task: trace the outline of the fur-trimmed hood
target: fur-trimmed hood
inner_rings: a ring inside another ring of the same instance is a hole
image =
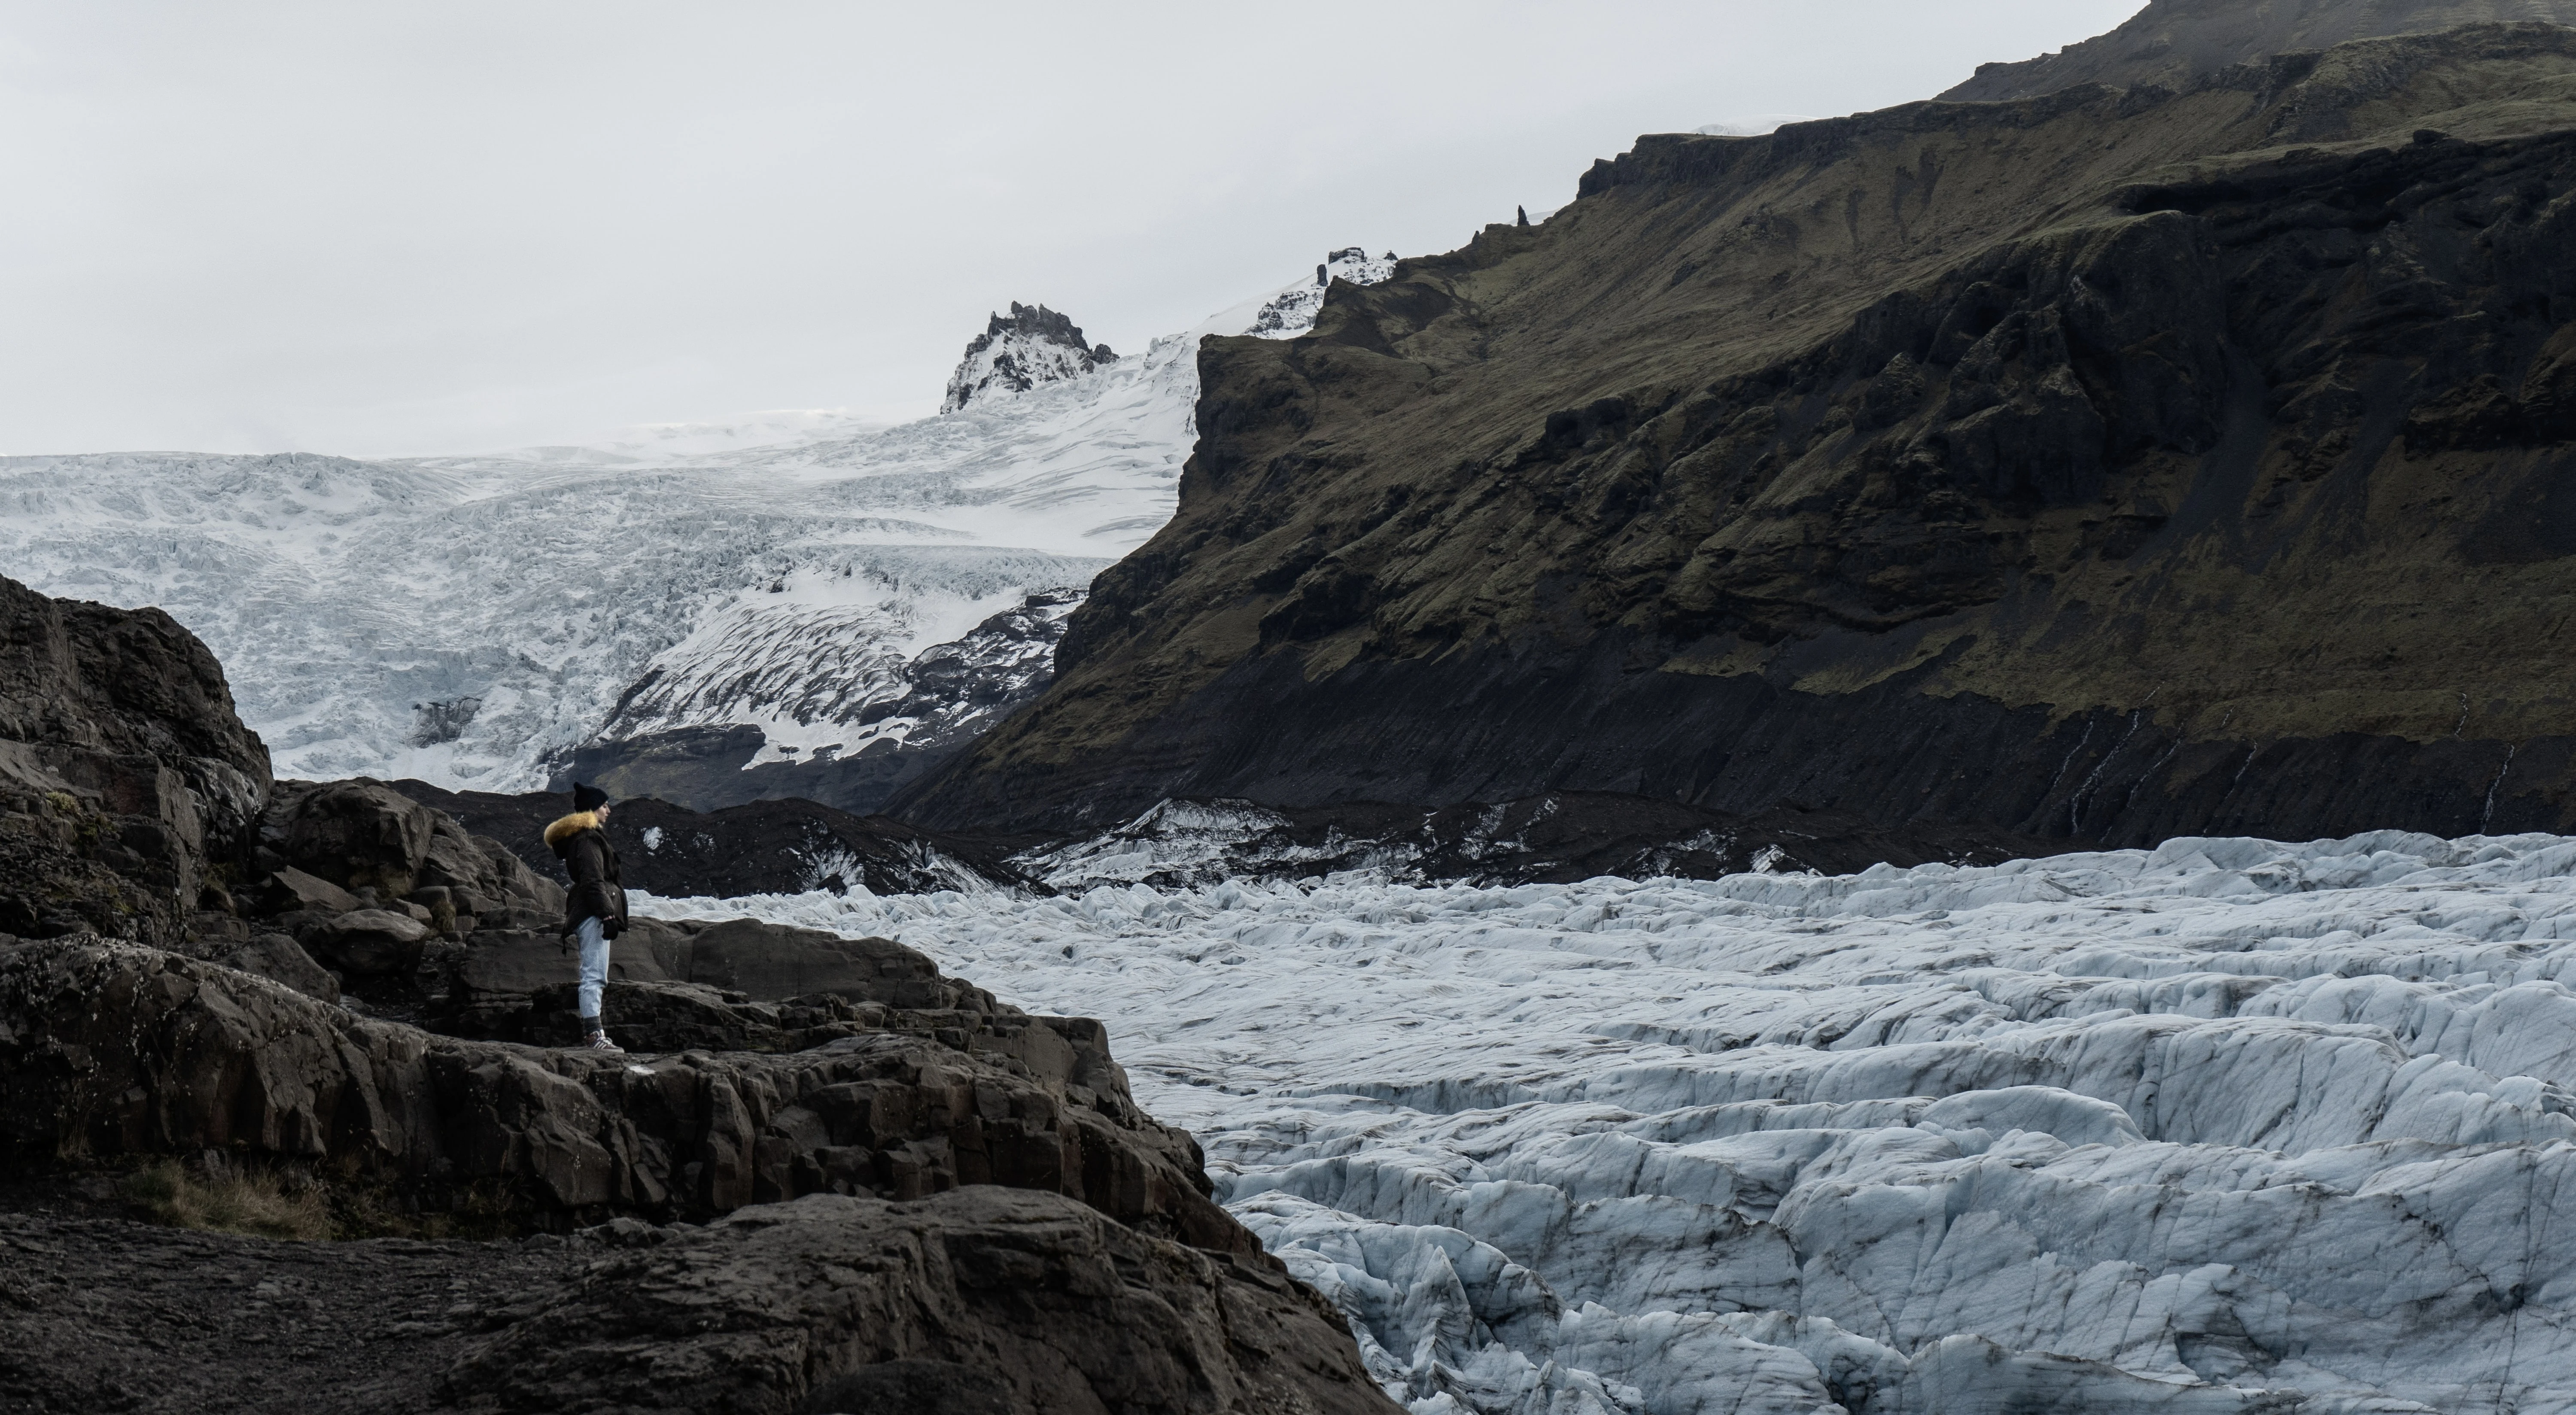
[[[600,823],[595,812],[574,812],[558,819],[548,826],[544,833],[544,839],[549,848],[559,851],[565,842],[585,830],[599,828]]]

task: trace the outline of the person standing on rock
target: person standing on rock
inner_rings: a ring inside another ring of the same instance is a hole
[[[601,1007],[610,958],[610,944],[625,928],[628,916],[618,857],[602,829],[612,812],[605,791],[576,782],[573,793],[574,812],[554,821],[543,834],[547,844],[565,866],[571,879],[564,933],[578,940],[580,968],[578,1002],[586,1049],[611,1052],[622,1051],[605,1034]]]

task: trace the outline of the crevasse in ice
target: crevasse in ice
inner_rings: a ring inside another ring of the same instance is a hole
[[[2536,836],[2451,841],[2386,832],[2306,845],[2219,838],[1978,868],[1482,888],[1391,887],[1364,877],[1171,891],[1109,886],[1054,898],[809,896],[651,903],[664,914],[742,913],[899,938],[1026,1007],[1105,1017],[1143,1104],[1200,1135],[1229,1207],[1347,1314],[1374,1373],[1417,1414],[2072,1411],[2576,1410],[2576,1245],[2558,1210],[2576,1221],[2576,849],[2576,840]]]

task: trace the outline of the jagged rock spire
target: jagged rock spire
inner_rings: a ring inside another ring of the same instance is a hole
[[[987,330],[968,344],[964,359],[948,383],[941,412],[954,413],[977,399],[1017,392],[1082,376],[1118,359],[1107,344],[1088,345],[1082,330],[1067,317],[1042,305],[1026,306],[1013,301],[1009,315],[992,314]]]

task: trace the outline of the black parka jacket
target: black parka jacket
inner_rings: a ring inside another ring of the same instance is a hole
[[[565,865],[572,883],[568,892],[564,931],[568,935],[576,931],[583,920],[596,917],[602,921],[604,936],[614,939],[626,928],[628,914],[619,858],[592,815],[577,813],[555,821],[544,834],[550,849]]]

